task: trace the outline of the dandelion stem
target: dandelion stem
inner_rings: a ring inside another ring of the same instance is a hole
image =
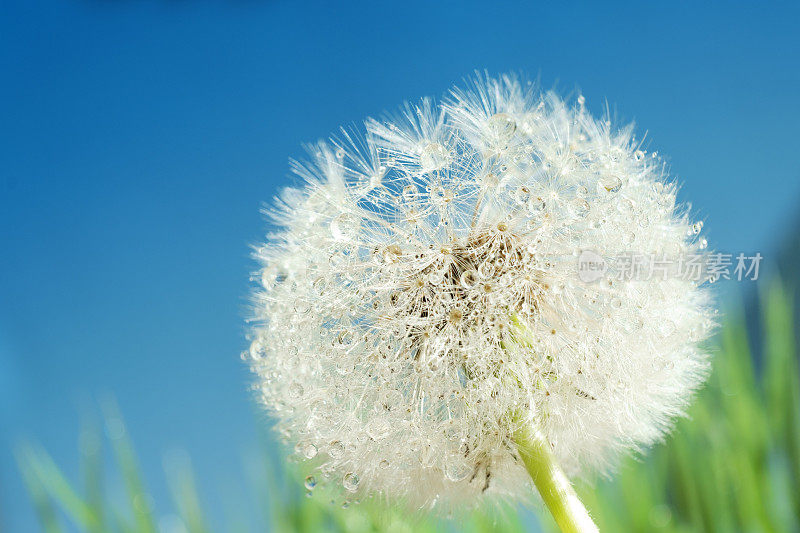
[[[591,519],[588,512],[579,499],[568,479],[557,463],[550,449],[550,445],[540,431],[536,428],[518,421],[513,435],[518,451],[525,466],[542,498],[563,533],[579,533],[598,532],[598,528]]]

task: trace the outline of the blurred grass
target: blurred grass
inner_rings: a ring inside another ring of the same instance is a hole
[[[741,308],[729,312],[719,335],[711,380],[692,405],[689,418],[681,420],[666,443],[656,446],[645,458],[624,460],[615,478],[577,487],[602,531],[712,531],[783,532],[800,531],[800,385],[792,311],[793,297],[775,282],[761,293],[764,344],[759,369],[755,365]],[[103,442],[97,427],[85,427],[81,434],[82,488],[70,482],[41,446],[28,443],[17,448],[19,468],[43,531],[64,532],[65,524],[84,532],[158,532],[157,520],[139,470],[133,448],[122,419],[112,402],[104,406],[105,426],[114,460],[124,483],[127,509],[117,509],[104,489]],[[264,511],[255,530],[286,532],[424,532],[461,530],[477,533],[493,531],[523,531],[525,526],[514,509],[499,510],[491,516],[477,512],[461,520],[448,522],[385,507],[370,500],[346,509],[318,491],[309,499],[299,481],[305,474],[284,468],[265,457],[264,470],[253,476],[253,490]],[[179,461],[164,461],[177,519],[160,528],[171,532],[207,533],[213,530],[206,518],[187,457]],[[237,521],[238,526],[229,525],[225,531],[249,531],[246,521]],[[554,529],[552,521],[541,512],[543,529]]]

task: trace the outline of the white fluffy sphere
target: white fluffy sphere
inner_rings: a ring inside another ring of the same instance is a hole
[[[257,253],[261,285],[254,295],[255,323],[249,355],[259,397],[277,419],[280,432],[301,458],[311,460],[318,480],[338,485],[348,494],[382,494],[403,498],[422,506],[478,502],[484,495],[523,496],[532,491],[510,436],[509,414],[520,411],[545,435],[566,472],[576,475],[607,469],[621,452],[638,449],[659,440],[705,377],[709,357],[698,345],[714,326],[705,281],[678,275],[681,258],[703,253],[698,227],[675,202],[676,186],[666,179],[663,161],[639,148],[630,127],[615,129],[607,119],[597,120],[585,110],[582,96],[573,105],[511,77],[478,77],[465,89],[456,89],[441,106],[426,100],[406,107],[392,120],[367,120],[365,134],[343,131],[337,138],[310,146],[310,161],[293,165],[303,184],[284,190],[269,212],[277,227]],[[623,275],[612,266],[629,253],[668,260],[671,269],[649,277]],[[578,269],[580,256],[586,250],[606,263],[608,271],[597,280],[585,280]]]

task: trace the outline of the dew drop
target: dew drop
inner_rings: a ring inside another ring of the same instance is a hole
[[[703,222],[701,221],[697,221],[699,222],[694,223],[691,228],[691,233],[694,234],[699,234],[702,230],[703,226]]]
[[[643,160],[645,155],[643,151],[641,150],[636,150],[634,153],[634,158],[637,162]]]
[[[389,424],[386,420],[380,419],[372,419],[366,426],[366,431],[369,437],[375,440],[380,440],[385,438],[389,435],[391,428]]]
[[[546,204],[545,200],[542,197],[538,196],[536,197],[532,197],[528,205],[528,211],[533,215],[539,214],[545,210]]]
[[[603,193],[617,193],[621,189],[622,185],[622,181],[619,177],[614,175],[600,177],[598,181],[598,192]]]
[[[266,348],[261,340],[257,338],[250,346],[249,350],[250,356],[252,360],[257,361],[261,360],[266,354]]]
[[[660,335],[665,338],[670,336],[675,333],[676,329],[675,323],[670,320],[663,320],[658,327]]]
[[[426,171],[431,171],[439,169],[445,166],[449,163],[450,153],[445,147],[438,143],[433,142],[426,145],[422,150],[420,157],[420,166]]]
[[[480,277],[484,279],[488,279],[492,277],[495,273],[495,266],[493,262],[486,260],[478,268],[478,273]]]
[[[516,123],[513,117],[506,113],[496,113],[488,120],[489,129],[494,137],[501,142],[507,142],[512,138],[516,130]]]
[[[304,392],[304,388],[301,384],[297,382],[293,382],[288,388],[288,394],[291,399],[297,399],[303,396]]]
[[[403,198],[407,201],[412,201],[416,198],[417,194],[417,188],[412,185],[406,185],[402,190],[402,194]]]
[[[317,446],[312,443],[306,443],[302,448],[302,452],[303,456],[307,459],[312,459],[317,455],[318,451]]]
[[[630,232],[623,234],[623,240],[624,244],[629,245],[633,243],[636,237],[635,233],[631,232]]]
[[[453,190],[438,186],[433,189],[432,194],[432,201],[436,204],[440,206],[444,205],[452,201],[454,197]]]
[[[356,473],[349,472],[343,476],[343,485],[346,490],[350,492],[354,492],[358,490],[359,478]]]
[[[437,270],[432,272],[428,276],[428,282],[432,285],[437,286],[444,282],[444,276],[442,272]]]
[[[340,332],[336,339],[337,348],[346,349],[352,345],[355,336],[353,332],[348,330]]]
[[[297,298],[294,303],[294,309],[297,314],[302,315],[309,313],[311,306],[309,302],[301,298]]]
[[[344,448],[343,444],[339,441],[334,441],[330,443],[328,452],[331,457],[335,459],[342,457],[344,453]]]
[[[445,474],[448,480],[452,482],[458,482],[467,478],[473,470],[473,469],[468,466],[461,461],[455,460],[445,466]]]
[[[591,209],[590,204],[586,200],[578,198],[572,202],[572,211],[576,217],[581,218],[585,218],[589,213]]]
[[[478,281],[478,277],[476,271],[471,269],[468,269],[463,272],[460,277],[460,282],[462,286],[466,289],[471,289],[475,286]]]
[[[530,200],[531,193],[529,188],[525,186],[520,186],[517,190],[515,195],[515,199],[518,204],[523,205],[527,204]]]
[[[317,484],[316,478],[312,475],[308,475],[305,479],[304,485],[309,491],[315,488]]]
[[[335,217],[330,224],[330,228],[333,238],[339,241],[344,241],[353,238],[353,234],[358,230],[359,223],[354,215],[347,213],[342,213]]]

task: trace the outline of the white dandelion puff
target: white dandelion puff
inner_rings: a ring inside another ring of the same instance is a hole
[[[608,470],[620,454],[641,449],[662,437],[705,377],[709,357],[699,346],[714,326],[707,285],[672,274],[642,279],[606,276],[590,283],[580,278],[578,255],[587,249],[604,262],[630,251],[674,258],[706,252],[684,207],[675,204],[676,191],[659,156],[644,154],[630,127],[618,129],[589,115],[580,96],[574,105],[512,77],[481,76],[439,105],[427,99],[386,120],[367,120],[365,134],[346,133],[309,147],[310,161],[292,164],[303,185],[284,190],[268,212],[277,228],[257,253],[261,285],[254,295],[255,324],[249,357],[261,401],[275,416],[280,433],[316,470],[311,484],[338,485],[344,495],[384,494],[427,508],[477,503],[490,496],[521,498],[530,493],[530,480],[514,436],[521,427],[530,429],[570,477]]]

